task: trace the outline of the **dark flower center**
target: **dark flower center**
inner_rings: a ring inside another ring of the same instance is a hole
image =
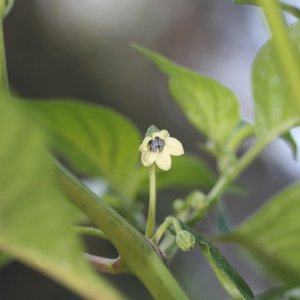
[[[162,152],[163,149],[165,144],[164,140],[158,137],[154,138],[156,139],[150,141],[149,143],[150,147],[150,150],[153,152],[157,152],[157,150],[160,152]]]

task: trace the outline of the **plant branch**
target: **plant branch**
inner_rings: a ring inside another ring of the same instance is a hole
[[[88,235],[98,237],[104,239],[109,240],[105,234],[100,229],[93,227],[80,226],[76,226],[76,231],[80,234]]]
[[[9,87],[7,74],[6,63],[5,49],[4,42],[3,25],[3,21],[5,9],[5,2],[4,0],[0,0],[0,92],[8,95],[9,93]]]
[[[296,18],[300,18],[300,9],[296,7],[285,3],[279,2],[278,5],[279,8],[292,15],[296,17]],[[245,4],[249,5],[262,6],[262,2],[264,1],[254,0],[235,0],[234,3],[243,5]]]
[[[285,78],[289,84],[290,94],[300,110],[300,92],[299,88],[300,78],[300,70],[298,60],[299,57],[297,53],[294,45],[289,38],[288,32],[286,29],[283,17],[277,7],[276,8],[277,3],[273,1],[260,1],[259,3],[262,5],[272,33],[275,47],[277,54],[278,60]],[[297,126],[299,122],[299,118],[292,120],[273,130],[265,140],[258,140],[227,173],[222,175],[210,192],[207,196],[207,200],[210,206],[212,206],[222,194],[230,183],[244,170],[273,139],[284,133],[293,126]],[[188,223],[192,225],[199,220],[199,215],[194,215]]]
[[[163,235],[171,224],[173,224],[176,234],[180,232],[182,229],[180,223],[176,218],[172,216],[168,216],[164,221],[159,227],[154,235],[151,240],[156,244],[158,244]]]
[[[281,135],[287,131],[291,128],[299,124],[299,118],[296,118],[287,122],[283,124],[279,127],[273,130],[268,136],[268,137],[261,140],[257,140],[255,144],[242,156],[232,168],[228,170],[228,172],[222,175],[211,190],[206,197],[206,200],[208,204],[208,207],[211,207],[227,189],[228,185],[232,183],[249,165],[265,148],[273,139]],[[188,219],[186,223],[190,226],[194,225],[203,217],[202,211],[196,212]]]
[[[56,161],[56,174],[62,190],[67,197],[71,201],[88,216],[93,223],[102,230],[115,246],[127,267],[139,278],[152,295],[154,299],[183,300],[187,300],[187,297],[174,278],[171,274],[166,265],[159,254],[159,250],[148,240],[115,211],[115,210],[85,187],[69,172],[60,164]]]

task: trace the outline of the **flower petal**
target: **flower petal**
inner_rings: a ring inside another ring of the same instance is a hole
[[[145,152],[149,150],[150,149],[149,142],[153,139],[150,137],[145,137],[142,142],[142,143],[139,148],[140,153],[141,152]]]
[[[156,159],[156,163],[159,168],[165,171],[169,170],[171,167],[171,157],[169,153],[163,150],[160,154],[158,151],[158,155]]]
[[[153,139],[156,137],[158,137],[164,140],[166,140],[169,136],[169,132],[166,130],[162,130],[158,132],[155,132],[153,135]]]
[[[172,155],[176,156],[180,156],[180,155],[184,154],[184,150],[182,145],[180,141],[175,138],[169,137],[165,140],[164,152],[165,151],[166,151]]]
[[[155,161],[158,155],[158,152],[153,152],[149,150],[150,151],[144,152],[142,153],[141,160],[144,166],[148,167],[152,165]]]

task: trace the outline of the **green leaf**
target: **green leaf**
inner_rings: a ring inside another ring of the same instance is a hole
[[[194,234],[197,243],[201,248],[208,262],[212,268],[215,274],[222,285],[227,292],[233,299],[240,300],[247,300],[254,299],[253,293],[247,284],[237,271],[231,266],[221,253],[211,242],[195,231],[191,229],[184,225],[183,227],[187,230]]]
[[[195,156],[186,154],[184,156],[176,157],[172,158],[172,166],[170,170],[166,172],[157,168],[156,171],[157,180],[156,187],[158,190],[166,188],[170,188],[189,189],[198,188],[207,189],[213,186],[216,180],[216,179],[212,172],[209,168],[202,160]],[[140,188],[143,192],[148,191],[149,187],[148,170],[146,170],[143,174],[144,179],[141,183]]]
[[[291,149],[293,157],[296,161],[298,154],[299,151],[298,146],[298,145],[296,141],[291,133],[292,132],[288,132],[286,133],[280,137],[287,142]]]
[[[239,124],[232,133],[229,138],[227,144],[226,142],[225,148],[228,153],[235,153],[238,149],[241,144],[247,139],[253,136],[254,136],[254,126],[245,121],[241,121]]]
[[[206,164],[196,156],[186,154],[180,157],[176,157],[172,159],[172,168],[167,172],[163,171],[159,169],[157,173],[157,188],[159,189],[171,187],[182,188],[208,188],[212,187],[216,180],[216,178]]]
[[[176,64],[164,57],[154,52],[137,45],[132,46],[150,60],[157,65],[159,69],[169,77],[169,88],[172,95],[176,102],[183,111],[188,119],[196,128],[210,139],[219,147],[221,147],[237,124],[240,118],[240,115],[237,98],[231,90],[213,79],[200,74],[194,71]]]
[[[48,131],[52,138],[51,143],[54,148],[62,152],[71,162],[73,166],[89,175],[98,176],[103,176],[115,189],[122,190],[129,186],[138,160],[138,148],[141,141],[140,134],[134,125],[127,119],[111,109],[97,105],[85,104],[79,101],[65,100],[53,101],[27,101],[24,103],[34,114],[38,116],[42,124]]]
[[[256,136],[265,139],[271,136],[276,137],[288,131],[291,127],[296,126],[299,121],[299,114],[295,108],[291,97],[289,96],[287,83],[281,74],[276,58],[276,54],[273,47],[272,41],[268,41],[259,52],[255,60],[252,73],[253,91],[255,103]],[[300,23],[297,23],[289,28],[290,36],[298,46],[298,55],[300,50]]]
[[[237,242],[243,246],[255,257],[270,271],[276,275],[289,285],[299,285],[300,279],[300,258],[299,254],[300,242],[299,238],[300,226],[300,204],[299,200],[300,190],[300,183],[283,190],[266,203],[257,213],[252,216],[230,234],[223,237],[222,239]]]
[[[51,161],[44,148],[45,144],[44,136],[25,116],[12,101],[7,103],[0,96],[0,126],[1,130],[0,149],[0,164],[2,172],[0,172],[0,250],[51,277],[80,295],[86,299],[124,299],[111,286],[95,274],[82,256],[83,249],[72,227],[73,211],[66,209],[66,199],[57,191],[52,174]]]

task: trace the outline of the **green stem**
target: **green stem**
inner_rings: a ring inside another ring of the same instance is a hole
[[[101,230],[94,227],[78,226],[76,226],[76,231],[80,234],[88,235],[97,237],[108,240],[107,236],[105,236],[105,235]]]
[[[208,207],[210,207],[215,204],[215,203],[224,192],[230,183],[232,183],[241,173],[244,169],[248,167],[251,162],[258,156],[273,139],[279,136],[284,133],[291,128],[299,124],[299,118],[288,121],[281,126],[273,130],[267,137],[262,140],[257,140],[255,144],[246,152],[228,172],[222,175],[211,190],[206,197],[206,200],[208,204]],[[200,220],[203,215],[201,210],[192,215],[187,222],[188,226],[192,226]]]
[[[253,147],[249,149],[246,153],[231,170],[231,171],[221,176],[206,197],[206,200],[208,204],[208,208],[212,206],[216,202],[226,189],[231,182],[249,165],[260,152],[264,149],[265,145],[264,143],[256,143]],[[190,227],[194,225],[203,217],[203,213],[195,212],[188,221],[187,223]]]
[[[179,300],[183,300],[188,299],[168,269],[161,257],[158,249],[133,227],[105,202],[93,194],[62,166],[56,161],[57,178],[64,193],[74,204],[82,210],[97,227],[101,228],[106,236],[108,236],[118,251],[122,259],[126,265],[142,282],[152,295],[154,299]]]
[[[289,35],[284,18],[282,14],[279,9],[277,1],[261,1],[261,4],[272,35],[272,39],[276,53],[278,62],[282,72],[282,77],[287,84],[291,98],[292,102],[296,108],[300,111],[300,92],[299,88],[300,80],[300,71],[299,56],[296,47],[292,41]]]
[[[4,0],[0,0],[0,16],[1,20],[0,25],[0,92],[5,94],[8,95],[9,93],[9,87],[7,73],[6,64],[6,60],[4,43],[3,24],[3,17],[5,6],[5,2]]]
[[[149,205],[147,222],[145,235],[147,238],[151,238],[154,234],[155,230],[156,218],[156,181],[155,168],[155,164],[154,164],[149,167]]]
[[[300,9],[291,5],[284,3],[279,2],[278,4],[279,8],[292,15],[296,17],[296,18],[300,18]],[[251,5],[261,6],[264,0],[261,1],[257,0],[235,0],[234,3],[244,5],[244,4]]]
[[[156,244],[158,244],[163,235],[171,224],[173,224],[176,234],[178,234],[182,229],[182,228],[179,221],[174,217],[170,216],[169,215],[159,227],[155,234],[152,238],[152,241]]]
[[[291,5],[289,5],[285,3],[279,3],[279,5],[280,9],[281,9],[297,18],[300,18],[300,9]]]
[[[168,216],[161,225],[160,225],[155,234],[152,238],[152,241],[157,245],[162,237],[163,235],[171,224],[172,222],[170,218]]]

